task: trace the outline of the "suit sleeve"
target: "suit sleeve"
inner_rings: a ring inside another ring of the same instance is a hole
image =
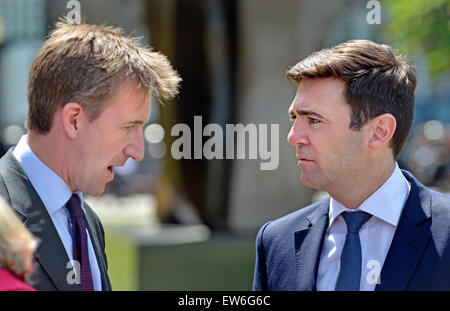
[[[256,256],[254,273],[253,288],[254,291],[262,291],[267,290],[267,275],[266,262],[264,248],[263,235],[266,228],[270,223],[270,221],[260,228],[256,238]]]

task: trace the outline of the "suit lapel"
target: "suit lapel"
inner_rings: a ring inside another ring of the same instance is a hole
[[[328,216],[329,200],[324,200],[322,204],[317,207],[314,211],[307,219],[307,223],[304,224],[302,229],[294,233],[295,245],[296,267],[296,290],[303,291],[309,291],[316,290],[316,282],[318,266],[325,232],[328,224]]]
[[[34,236],[39,239],[39,244],[35,254],[35,258],[45,272],[58,290],[79,290],[79,286],[75,284],[71,286],[67,281],[67,276],[70,271],[66,266],[69,260],[63,244],[44,205],[39,196],[31,184],[28,178],[10,150],[3,159],[5,164],[2,168],[3,178],[11,199],[11,207],[17,211],[22,217],[24,223]]]
[[[411,175],[407,171],[402,171],[411,184],[411,189],[407,201],[405,205],[384,264],[381,272],[380,283],[376,286],[376,290],[405,290],[414,272],[416,267],[420,261],[424,250],[430,237],[431,215],[431,197],[427,189],[423,186]]]
[[[94,222],[93,217],[87,217],[86,206],[88,204],[84,203],[85,208],[84,209],[84,214],[87,227],[91,240],[99,267],[101,276],[102,289],[103,291],[110,290],[110,285],[108,280],[107,282],[107,269],[105,260],[103,255],[99,251],[105,248],[101,245],[100,245],[98,233],[94,228],[96,228],[96,224]]]

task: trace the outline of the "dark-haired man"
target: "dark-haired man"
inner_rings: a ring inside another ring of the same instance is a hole
[[[307,186],[328,192],[330,197],[274,221],[266,223],[260,230],[256,240],[257,254],[253,290],[342,290],[346,291],[401,290],[450,290],[450,196],[427,189],[408,172],[400,170],[396,160],[406,140],[412,123],[414,107],[415,69],[408,58],[395,54],[391,47],[364,40],[354,40],[314,53],[287,71],[287,78],[298,83],[297,93],[289,109],[292,126],[287,141],[295,146],[302,182]]]

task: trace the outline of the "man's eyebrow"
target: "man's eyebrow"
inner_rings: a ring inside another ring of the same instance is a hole
[[[318,113],[313,111],[305,110],[297,110],[297,112],[299,115],[308,116],[315,116],[322,119],[326,119],[325,117]],[[293,115],[294,113],[291,109],[289,112],[290,115]]]
[[[128,121],[123,123],[126,125],[132,125],[136,124],[140,125],[145,123],[144,121],[140,120],[134,120],[132,121]]]

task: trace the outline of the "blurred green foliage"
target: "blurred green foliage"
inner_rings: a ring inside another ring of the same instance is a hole
[[[425,53],[428,64],[430,73],[433,77],[441,74],[450,69],[450,23],[449,19],[450,13],[450,0],[391,0],[382,3],[385,4],[390,15],[390,20],[385,26],[383,32],[394,42],[396,47],[401,50],[410,53]]]
[[[108,227],[105,227],[105,236],[106,240],[105,247],[108,263],[108,271],[113,291],[133,291],[138,290],[138,247],[128,239],[120,236],[111,231]]]

